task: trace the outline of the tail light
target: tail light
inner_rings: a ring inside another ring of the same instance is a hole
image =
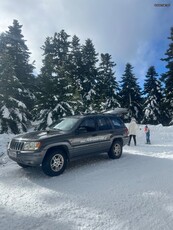
[[[125,127],[125,133],[124,131],[125,136],[128,136],[129,132],[127,127]]]

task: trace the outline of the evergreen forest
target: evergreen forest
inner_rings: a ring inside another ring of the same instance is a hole
[[[132,116],[136,118],[138,123],[155,125],[160,124],[169,126],[173,124],[173,27],[170,29],[169,44],[163,57],[159,57],[166,66],[166,72],[159,76],[155,67],[150,65],[146,71],[143,88],[139,84],[139,76],[135,76],[134,71],[134,67],[129,63],[124,63],[124,73],[117,82],[116,69],[116,64],[109,53],[103,53],[99,54],[96,50],[92,40],[88,38],[81,45],[80,38],[75,35],[69,35],[63,30],[54,33],[51,37],[47,37],[41,47],[42,51],[42,66],[39,74],[34,74],[35,64],[30,62],[31,54],[26,44],[26,41],[22,32],[22,25],[15,19],[12,24],[7,30],[0,34],[0,133],[12,133],[16,134],[28,131],[32,123],[36,120],[39,125],[38,129],[44,129],[59,118],[65,116],[88,113],[97,113],[121,107],[128,109],[128,113],[125,118],[128,123]]]

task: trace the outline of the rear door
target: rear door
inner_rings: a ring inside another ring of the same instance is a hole
[[[105,116],[101,116],[96,118],[97,128],[98,145],[98,147],[97,147],[100,153],[101,152],[106,152],[110,149],[111,143],[111,138],[113,133],[113,129],[109,119]]]

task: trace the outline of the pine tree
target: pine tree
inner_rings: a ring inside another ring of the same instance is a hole
[[[144,108],[144,112],[143,123],[153,124],[157,125],[156,124],[162,123],[162,100],[162,92],[161,83],[158,78],[157,80],[158,75],[155,70],[155,68],[154,66],[150,66],[147,72],[145,81],[144,86],[144,92],[143,90],[145,97]]]
[[[96,107],[98,111],[103,111],[116,108],[116,107],[120,107],[120,105],[118,102],[117,89],[118,91],[118,83],[116,82],[116,78],[115,78],[113,69],[116,64],[111,60],[111,54],[110,56],[107,52],[106,54],[101,54],[101,61],[99,65],[97,82],[96,93]]]
[[[74,112],[78,114],[79,113],[82,111],[83,106],[82,95],[81,90],[82,92],[82,76],[83,72],[82,63],[82,54],[81,49],[80,40],[75,34],[72,38],[71,47],[69,57],[69,64],[70,62],[69,69],[69,75],[71,79],[72,85],[73,96],[76,103],[76,105],[74,105]]]
[[[9,31],[6,32],[0,35],[0,94],[1,98],[0,109],[0,133],[11,132],[16,134],[27,130],[27,125],[31,119],[31,115],[30,111],[32,107],[33,98],[33,94],[31,93],[31,89],[30,85],[34,80],[33,72],[34,66],[29,63],[29,52],[21,33],[21,25],[19,25],[18,20],[13,20],[13,26],[9,26]]]
[[[165,124],[173,124],[173,26],[171,29],[171,35],[167,38],[171,41],[170,42],[169,46],[165,54],[166,56],[166,57],[161,59],[161,60],[166,62],[167,64],[166,63],[167,72],[162,75],[162,81],[164,82],[165,86],[165,90],[164,109],[168,115],[169,117],[170,118],[165,118]]]
[[[44,54],[43,66],[41,70],[41,74],[38,79],[38,86],[40,87],[40,91],[37,95],[38,100],[36,108],[37,111],[40,112],[40,117],[37,118],[40,119],[40,129],[45,128],[53,122],[63,116],[75,114],[74,113],[73,107],[75,103],[73,99],[73,92],[72,81],[70,77],[69,68],[69,52],[70,42],[68,41],[69,35],[63,30],[59,33],[55,33],[53,38],[48,38],[43,46]]]
[[[121,89],[119,94],[121,98],[121,106],[128,109],[129,112],[128,117],[129,118],[133,116],[134,117],[139,121],[141,121],[142,117],[142,104],[141,89],[137,81],[137,79],[133,73],[133,71],[132,73],[133,68],[128,62],[126,65],[125,71],[122,77],[122,79],[120,83],[121,85]]]
[[[81,90],[81,94],[84,107],[84,112],[94,112],[94,107],[95,101],[94,101],[96,93],[96,87],[98,72],[97,74],[97,69],[96,65],[98,61],[97,57],[98,55],[95,50],[95,48],[93,44],[91,39],[87,39],[82,47],[82,73],[81,78],[80,80],[82,89]]]
[[[22,84],[25,89],[25,91],[19,96],[21,97],[16,99],[21,100],[25,103],[29,110],[31,110],[33,106],[33,99],[34,95],[32,94],[33,92],[35,80],[33,73],[34,67],[34,65],[29,63],[30,61],[30,53],[25,43],[24,37],[21,30],[22,27],[17,20],[14,20],[12,26],[9,26],[9,30],[6,32],[7,42],[8,52],[11,57],[14,61],[15,74],[16,76]]]

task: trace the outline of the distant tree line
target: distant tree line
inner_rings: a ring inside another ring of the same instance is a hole
[[[159,124],[168,125],[173,124],[173,28],[171,28],[170,43],[164,58],[160,59],[166,63],[167,72],[159,77],[154,66],[150,66],[146,72],[143,91],[139,85],[138,79],[133,72],[133,66],[129,63],[126,64],[124,72],[120,82],[118,82],[114,71],[116,65],[112,59],[111,55],[107,53],[98,55],[91,39],[86,39],[85,43],[81,44],[79,38],[75,35],[71,37],[63,29],[58,33],[54,33],[53,37],[47,37],[42,47],[43,53],[42,67],[38,76],[34,76],[34,63],[30,63],[30,53],[25,43],[24,37],[22,34],[22,27],[17,20],[13,20],[13,26],[9,26],[8,30],[0,34],[0,133],[13,133],[15,134],[27,131],[32,121],[39,121],[39,129],[43,129],[63,116],[87,113],[101,112],[119,107],[124,107],[128,109],[128,113],[126,117],[127,121],[133,116],[142,124]]]

